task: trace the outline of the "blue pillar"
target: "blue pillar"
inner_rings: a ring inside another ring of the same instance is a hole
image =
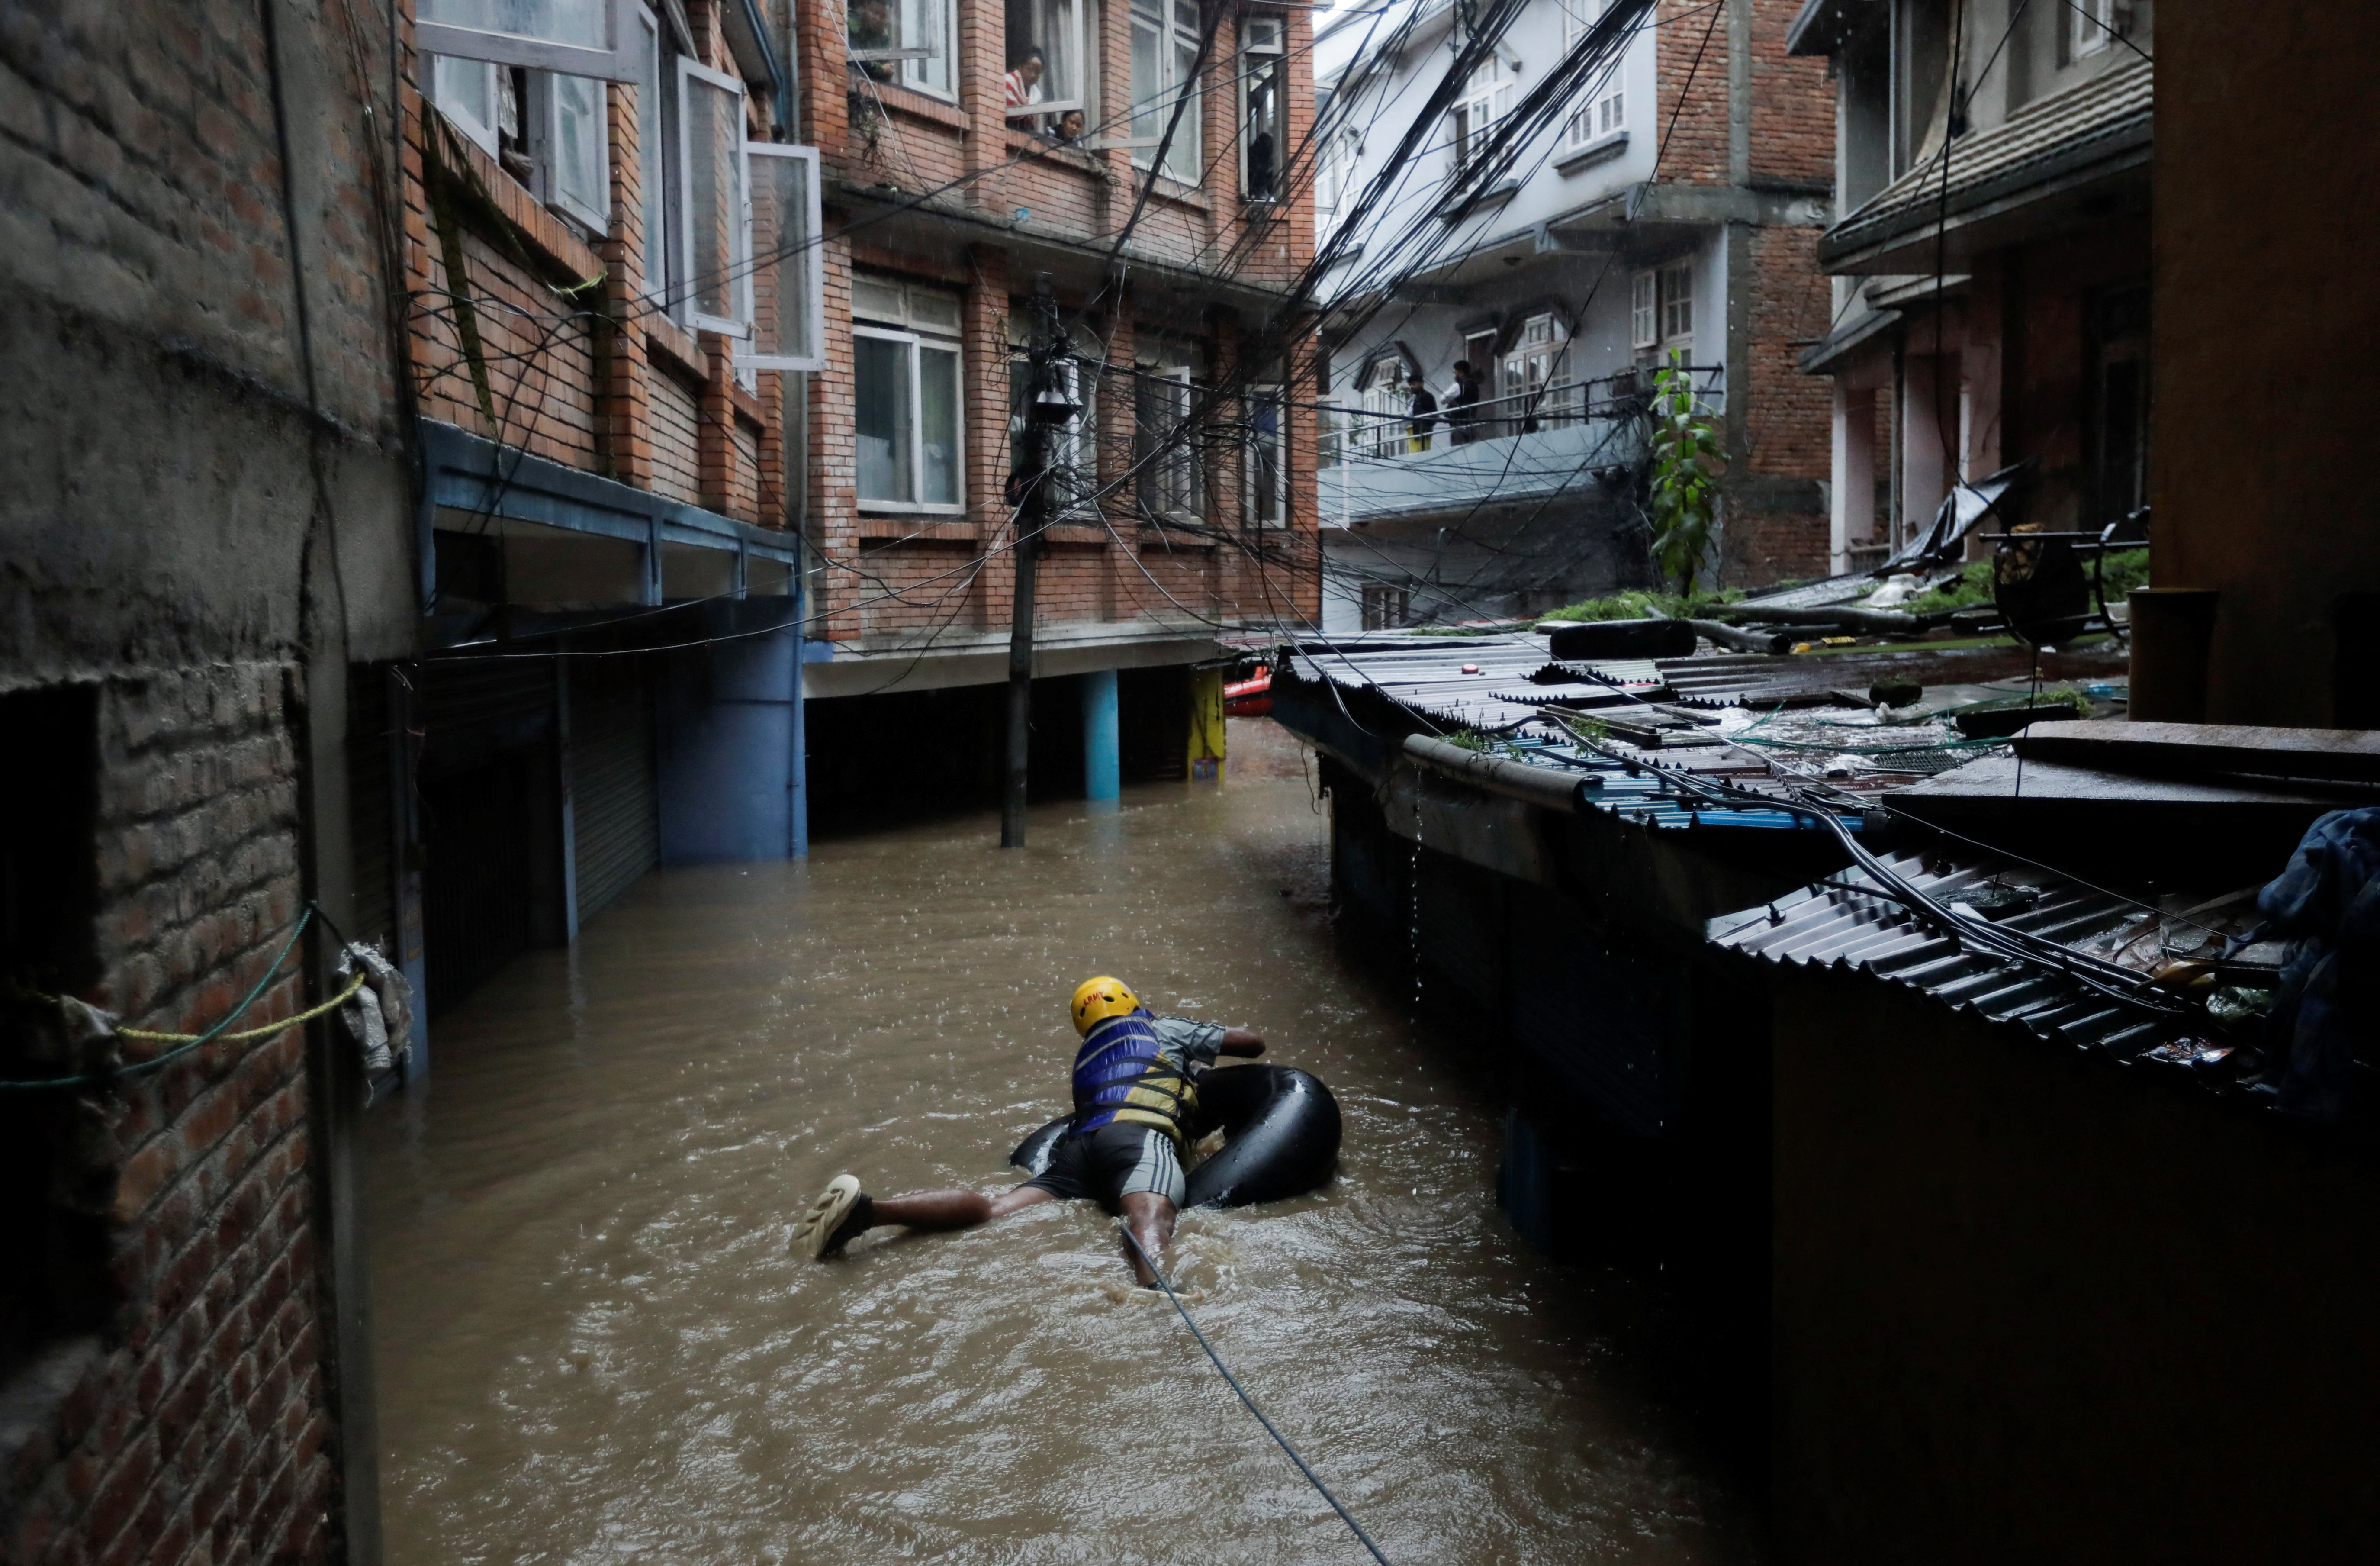
[[[664,684],[660,783],[662,857],[664,864],[778,860],[788,856],[795,844],[793,813],[800,637],[790,625],[762,637],[721,640],[674,659]]]
[[[1117,673],[1109,669],[1082,675],[1086,797],[1093,801],[1114,800],[1120,796],[1120,734]]]

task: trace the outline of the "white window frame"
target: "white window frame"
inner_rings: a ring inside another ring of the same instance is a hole
[[[1281,384],[1267,382],[1251,385],[1244,399],[1248,423],[1242,464],[1244,522],[1248,528],[1279,528],[1288,526],[1286,500],[1287,411]],[[1260,486],[1263,465],[1259,458],[1268,439],[1258,431],[1257,419],[1264,409],[1271,414],[1269,492]],[[1269,500],[1272,516],[1269,520],[1259,516],[1260,503]]]
[[[1131,135],[1123,144],[1131,148],[1135,167],[1154,168],[1154,153],[1179,101],[1187,99],[1162,175],[1192,188],[1202,184],[1204,174],[1201,90],[1196,78],[1185,83],[1180,78],[1182,50],[1186,46],[1194,58],[1204,35],[1196,23],[1196,7],[1186,0],[1131,0],[1128,28],[1134,36],[1146,30],[1156,34],[1159,47],[1156,55],[1160,81],[1148,98],[1135,101],[1130,107]],[[1180,172],[1185,165],[1192,172],[1187,178]]]
[[[768,261],[756,253],[751,233],[753,207],[750,159],[780,159],[807,165],[805,211],[799,216],[800,251],[785,258],[798,264],[805,281],[804,339],[812,350],[807,354],[763,353],[757,350],[758,326],[756,304],[747,297],[747,310],[753,322],[752,352],[739,342],[735,356],[739,369],[783,371],[823,371],[827,367],[824,346],[822,223],[820,155],[817,148],[747,140],[745,145],[746,182],[744,253],[747,257],[747,295],[751,295],[751,280]],[[781,223],[779,249],[786,249]]]
[[[589,204],[566,189],[558,173],[557,149],[561,146],[561,96],[557,85],[568,73],[532,70],[528,76],[528,102],[523,116],[534,176],[533,192],[541,202],[564,212],[601,237],[611,234],[611,160],[608,84],[601,79],[580,77],[572,79],[589,83],[596,94],[593,127],[601,152],[600,206]]]
[[[1288,106],[1288,89],[1284,19],[1275,16],[1247,15],[1240,22],[1239,116],[1238,152],[1240,189],[1245,200],[1273,205],[1284,201]],[[1260,72],[1269,76],[1273,100],[1274,144],[1271,190],[1259,199],[1250,188],[1251,105]]]
[[[1655,269],[1636,272],[1632,279],[1631,315],[1631,347],[1639,351],[1657,348],[1660,344],[1659,324],[1658,273]]]
[[[1078,78],[1074,94],[1064,97],[1048,96],[1026,105],[1004,108],[1004,116],[1008,121],[1060,115],[1070,110],[1083,110],[1088,119],[1090,103],[1089,84],[1095,78],[1095,67],[1087,49],[1087,32],[1083,17],[1091,0],[1066,0],[1070,12],[1071,39],[1067,42]],[[1002,10],[1002,57],[1007,52],[1004,2]],[[1036,86],[1046,92],[1047,67],[1042,83]],[[1008,67],[1003,65],[1003,80]]]
[[[1202,521],[1208,499],[1192,416],[1196,407],[1195,366],[1185,360],[1179,362],[1141,362],[1135,367],[1142,382],[1164,381],[1178,388],[1171,399],[1175,417],[1168,431],[1169,446],[1161,453],[1151,455],[1147,443],[1152,438],[1141,426],[1136,397],[1135,462],[1147,464],[1140,470],[1142,483],[1160,491],[1174,489],[1172,499],[1187,498],[1193,503],[1189,507],[1148,505],[1145,492],[1136,485],[1143,504],[1158,516]]]
[[[1658,270],[1659,346],[1663,348],[1682,345],[1691,346],[1695,334],[1694,267],[1692,260],[1663,266]]]
[[[873,498],[858,494],[856,457],[854,475],[855,494],[861,511],[930,516],[959,516],[965,511],[966,481],[967,388],[965,353],[960,336],[947,328],[920,326],[905,308],[906,285],[891,278],[869,278],[880,285],[905,289],[905,308],[901,323],[882,323],[876,316],[854,320],[851,330],[855,339],[866,337],[906,346],[909,406],[907,455],[912,495],[923,495],[926,487],[922,358],[927,350],[951,354],[956,380],[952,442],[956,459],[953,467],[954,500],[948,502]]]
[[[557,35],[539,36],[505,32],[457,18],[475,7],[474,0],[416,0],[415,43],[418,52],[632,83],[637,78],[634,0],[593,0],[599,18],[600,44],[594,47],[565,42]]]
[[[1471,167],[1493,135],[1495,128],[1512,110],[1515,85],[1509,79],[1510,65],[1499,55],[1493,55],[1474,71],[1462,98],[1448,111],[1447,135],[1453,173],[1460,175]]]
[[[1543,311],[1528,316],[1499,369],[1507,397],[1528,399],[1505,411],[1511,419],[1534,420],[1559,417],[1570,412],[1570,382],[1567,360],[1568,334],[1564,323],[1553,311]]]
[[[2127,0],[2069,0],[2065,7],[2070,60],[2078,62],[2105,52],[2131,32],[2132,6]]]
[[[1358,169],[1361,151],[1360,142],[1355,133],[1349,129],[1333,135],[1325,141],[1318,157],[1316,185],[1316,209],[1318,212],[1335,212],[1346,199],[1349,186]]]
[[[1383,458],[1404,454],[1407,432],[1405,425],[1411,421],[1411,398],[1404,386],[1409,369],[1401,355],[1387,354],[1367,367],[1357,394],[1367,427],[1358,433],[1356,444],[1359,455]]]
[[[502,87],[497,73],[500,67],[493,63],[455,55],[424,55],[430,62],[428,90],[425,96],[464,136],[494,158],[500,152],[499,122]],[[480,105],[464,102],[441,91],[442,65],[455,67],[458,73],[468,73],[476,67],[476,79],[484,82],[484,115],[478,111]]]
[[[674,321],[681,313],[671,298],[671,285],[680,269],[679,237],[680,168],[676,152],[678,123],[674,64],[678,55],[668,45],[661,21],[650,8],[639,7],[643,72],[638,82],[641,221],[643,230],[642,286],[646,297],[662,302],[666,315]]]
[[[957,101],[957,0],[889,0],[892,7],[892,43],[888,46],[863,48],[851,43],[847,3],[844,11],[845,42],[848,59],[860,64],[895,64],[894,82],[905,89],[953,103]],[[950,80],[946,86],[927,79],[927,63],[941,61]]]
[[[689,56],[678,56],[676,82],[681,255],[685,265],[685,318],[695,329],[741,338],[749,336],[751,310],[747,143],[743,125],[745,85],[739,78],[706,67]],[[727,229],[728,304],[735,314],[721,317],[702,310],[702,282],[695,273],[696,257],[692,135],[687,122],[688,79],[730,93],[736,99],[735,151],[731,162],[735,183]]]

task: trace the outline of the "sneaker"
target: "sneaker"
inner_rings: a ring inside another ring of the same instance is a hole
[[[795,1227],[790,1249],[812,1259],[822,1259],[839,1254],[847,1243],[872,1225],[872,1204],[854,1176],[845,1173],[831,1181]]]

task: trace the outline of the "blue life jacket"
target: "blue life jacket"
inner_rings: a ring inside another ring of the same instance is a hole
[[[1116,1123],[1146,1123],[1166,1131],[1178,1145],[1185,1142],[1183,1125],[1196,1103],[1196,1086],[1184,1067],[1167,1061],[1146,1008],[1099,1021],[1085,1038],[1073,1067],[1072,1086],[1075,1109],[1072,1131],[1077,1135]]]

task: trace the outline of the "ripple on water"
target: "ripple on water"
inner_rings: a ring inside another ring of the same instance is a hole
[[[1297,769],[1276,760],[1253,777],[1135,791],[1118,816],[1038,810],[1029,850],[1002,854],[980,819],[823,844],[808,865],[662,872],[590,922],[577,951],[524,959],[440,1024],[430,1087],[371,1119],[370,1183],[389,1558],[394,1562],[1107,1562],[1348,1561],[1353,1542],[1232,1398],[1164,1302],[1133,1294],[1111,1223],[1085,1204],[1047,1205],[971,1235],[873,1235],[839,1264],[797,1264],[785,1254],[794,1215],[823,1179],[847,1166],[877,1191],[1011,1183],[1006,1149],[1061,1108],[1071,1043],[1059,1007],[1083,972],[1123,972],[1159,1005],[1254,1026],[1335,1087],[1348,1120],[1342,1177],[1321,1195],[1259,1209],[1185,1214],[1172,1261],[1202,1326],[1269,1412],[1401,1562],[1749,1560],[1753,1520],[1665,1414],[1624,1349],[1638,1304],[1531,1258],[1492,1210],[1493,1108],[1335,957],[1321,917],[1328,842]],[[1234,720],[1234,747],[1269,732]]]

